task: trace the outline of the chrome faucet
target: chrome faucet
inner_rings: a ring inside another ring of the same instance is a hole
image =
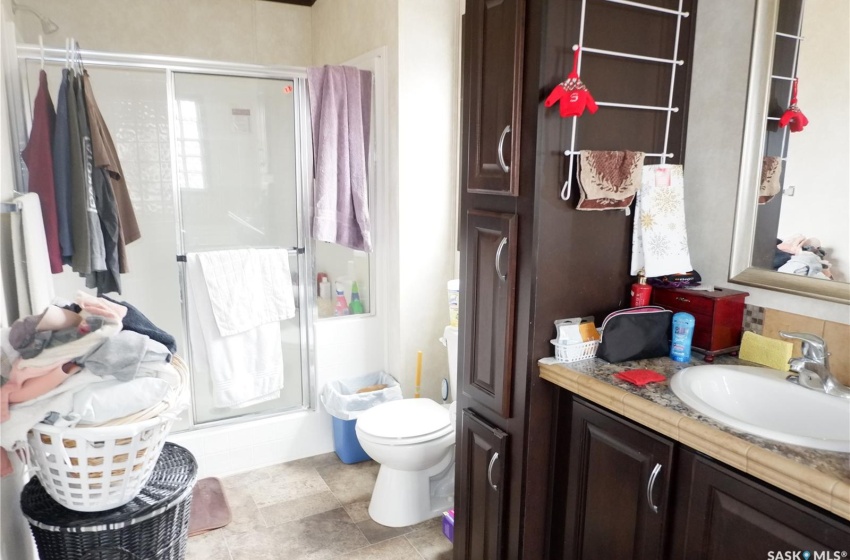
[[[800,340],[802,345],[802,356],[789,359],[790,370],[795,373],[798,384],[807,388],[850,399],[850,389],[837,380],[829,369],[829,354],[826,342],[821,338],[815,335],[807,333],[786,332],[780,331],[780,336],[784,338]]]

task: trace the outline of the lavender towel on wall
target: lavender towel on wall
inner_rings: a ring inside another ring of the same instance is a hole
[[[372,72],[344,66],[325,66],[321,68],[307,68],[311,109],[315,175],[314,194],[313,235],[315,239],[339,244],[355,249],[368,251],[372,249],[368,203],[367,164],[370,132]]]

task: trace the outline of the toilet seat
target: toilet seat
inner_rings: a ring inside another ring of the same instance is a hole
[[[357,419],[356,428],[358,435],[376,443],[387,445],[411,445],[437,439],[453,433],[453,429],[448,411],[437,403],[429,399],[406,399],[385,403],[367,411]]]

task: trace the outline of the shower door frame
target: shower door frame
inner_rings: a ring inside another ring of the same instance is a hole
[[[312,168],[311,127],[309,117],[309,101],[305,68],[286,66],[266,66],[157,55],[146,55],[87,50],[79,50],[85,66],[124,69],[159,70],[165,73],[168,108],[169,136],[177,255],[185,255],[181,201],[177,177],[177,141],[174,127],[175,101],[174,74],[202,74],[229,77],[290,80],[293,84],[295,111],[296,184],[297,230],[299,242],[297,255],[299,332],[301,341],[301,405],[280,410],[251,413],[224,419],[197,423],[193,385],[190,424],[186,431],[246,422],[304,410],[314,411],[317,407],[314,322],[318,315],[313,277],[314,261],[314,246],[309,230],[312,202]],[[66,49],[46,48],[29,44],[16,44],[17,61],[24,61],[18,67],[17,91],[10,92],[10,100],[15,114],[10,116],[12,131],[19,146],[25,145],[32,120],[31,101],[28,91],[26,61],[41,61],[65,64]],[[178,270],[183,336],[187,350],[184,355],[191,367],[191,348],[189,334],[185,264],[180,263]],[[26,193],[22,161],[18,161],[18,190]]]

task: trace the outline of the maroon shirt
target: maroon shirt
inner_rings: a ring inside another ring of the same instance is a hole
[[[54,274],[61,273],[63,267],[58,234],[58,223],[53,170],[52,143],[55,127],[56,115],[48,89],[46,73],[42,69],[39,76],[39,88],[36,95],[33,110],[32,128],[27,146],[22,152],[22,157],[28,169],[29,174],[28,191],[39,195],[46,236],[48,253],[51,270]]]

